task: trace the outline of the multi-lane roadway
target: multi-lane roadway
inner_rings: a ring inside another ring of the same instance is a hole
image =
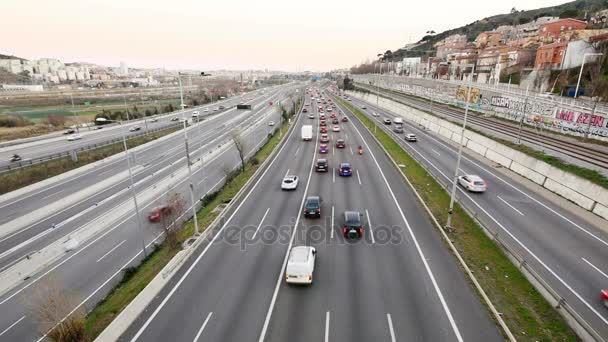
[[[605,221],[588,213],[581,213],[573,205],[564,207],[556,196],[532,186],[523,186],[517,177],[510,177],[508,171],[500,172],[490,162],[481,160],[480,156],[465,151],[459,170],[459,175],[474,174],[481,176],[488,184],[488,190],[482,194],[467,193],[463,188],[458,188],[458,201],[475,213],[480,220],[518,253],[572,308],[602,336],[608,336],[608,312],[599,299],[599,291],[608,285],[608,268],[606,262],[608,258],[608,226]],[[351,96],[352,103],[387,131],[409,153],[425,165],[440,182],[446,185],[451,184],[457,157],[457,146],[421,127],[405,122],[405,133],[415,133],[419,141],[412,143],[404,141],[404,134],[395,134],[392,129],[394,125],[388,126],[383,123],[384,118],[396,119],[399,115],[378,107],[373,103],[363,102]]]
[[[250,191],[222,225],[215,230],[129,329],[120,340],[131,341],[385,341],[409,340],[440,341],[499,341],[503,338],[421,207],[399,173],[360,124],[349,114],[350,122],[340,122],[340,132],[331,132],[329,154],[318,153],[319,121],[315,102],[306,108],[313,111],[315,120],[300,114],[292,134]],[[290,248],[298,245],[311,245],[317,249],[317,261],[312,286],[288,286],[284,281],[286,258]],[[364,236],[359,240],[345,240],[342,235],[343,213],[347,210],[360,211],[364,222]],[[302,208],[306,197],[315,195],[323,199],[320,219],[302,218]],[[281,181],[285,175],[297,175],[301,179],[298,188],[290,192],[281,191]],[[314,136],[312,141],[301,141],[300,126],[313,124]],[[339,177],[337,168],[341,162],[350,162],[353,168],[352,177]],[[314,164],[318,158],[328,158],[329,173],[315,173]],[[338,138],[346,139],[346,149],[333,147]],[[358,145],[365,146],[363,156],[355,152]]]
[[[28,299],[36,287],[58,279],[62,289],[74,293],[77,300],[87,309],[93,308],[120,278],[123,270],[138,263],[143,256],[142,243],[148,247],[161,238],[162,229],[147,220],[147,215],[154,206],[161,204],[172,193],[181,194],[189,207],[191,205],[185,170],[184,130],[163,139],[144,145],[131,157],[143,231],[139,231],[126,172],[127,164],[124,157],[119,157],[101,165],[36,190],[24,192],[0,203],[0,235],[0,270],[3,283],[12,269],[58,241],[62,241],[84,229],[93,229],[97,232],[85,241],[77,241],[75,248],[65,253],[0,296],[0,341],[35,340],[45,337],[37,328],[37,323],[28,307]],[[194,174],[193,181],[196,200],[208,193],[219,189],[225,180],[226,172],[238,167],[240,160],[232,142],[232,132],[239,132],[249,155],[262,145],[270,132],[277,128],[268,126],[269,121],[279,122],[279,111],[267,104],[272,101],[276,103],[287,98],[299,85],[292,84],[272,89],[245,102],[252,104],[252,110],[238,110],[233,108],[212,116],[187,129]],[[105,181],[109,182],[92,194],[86,191]],[[41,214],[40,220],[27,220],[33,213]],[[204,167],[200,167],[200,156],[204,159]],[[13,233],[5,234],[6,230],[16,228]],[[71,196],[77,196],[77,200],[70,202]],[[116,175],[124,175],[116,179]]]

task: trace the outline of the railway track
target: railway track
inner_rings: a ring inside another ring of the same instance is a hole
[[[608,155],[603,151],[581,144],[570,141],[565,141],[540,132],[533,131],[526,127],[522,127],[520,139],[566,155],[572,158],[600,167],[608,169]],[[473,114],[468,116],[467,121],[474,125],[494,131],[510,137],[517,138],[519,129],[516,123],[512,124],[496,121]],[[393,90],[381,89],[380,94],[386,97],[388,93],[393,100],[420,110],[430,112],[429,102],[419,99],[407,94]],[[462,122],[464,115],[464,110],[453,108],[441,103],[433,103],[432,110],[434,114],[438,114],[454,121]],[[365,90],[372,91],[372,89],[362,86]]]

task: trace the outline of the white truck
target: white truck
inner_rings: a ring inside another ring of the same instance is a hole
[[[301,129],[302,138],[304,141],[308,141],[312,140],[313,134],[312,129],[313,129],[312,125],[303,125]]]
[[[394,117],[393,123],[397,125],[403,125],[403,119],[399,117],[395,118]]]

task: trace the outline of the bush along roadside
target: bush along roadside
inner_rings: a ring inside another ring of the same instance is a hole
[[[85,327],[87,340],[94,340],[112,321],[152,280],[170,261],[180,250],[180,246],[194,234],[194,222],[191,218],[181,228],[176,230],[175,241],[171,243],[167,240],[157,245],[154,252],[150,254],[140,265],[123,274],[123,278],[97,306],[86,316]],[[220,190],[209,194],[202,200],[202,207],[197,213],[196,218],[201,232],[205,231],[222,212],[215,208],[229,202],[248,181],[279,144],[282,138],[286,138],[287,134],[280,135],[276,132],[269,136],[269,140],[247,161],[243,172],[239,167],[228,175],[225,183]],[[290,126],[289,121],[285,120],[279,129],[284,130]],[[288,117],[293,116],[295,112],[292,108],[287,114]],[[299,100],[295,108],[300,108],[303,103]]]
[[[0,173],[0,195],[10,192],[41,181],[61,174],[119,153],[124,153],[124,146],[122,141],[120,142],[84,151],[78,153],[78,161],[74,162],[70,157],[59,158],[6,172]],[[167,129],[127,140],[127,144],[129,149],[152,141],[177,131],[181,127],[172,127]]]
[[[548,303],[504,253],[501,249],[457,202],[454,207],[452,222],[454,231],[447,234],[483,289],[500,313],[508,328],[517,340],[526,341],[578,341],[578,337],[554,308]],[[380,127],[374,130],[375,123],[352,105],[338,98],[341,104],[350,110],[370,131],[382,145],[397,164],[402,164],[407,166],[399,169],[409,180],[420,195],[434,216],[440,220],[444,219],[449,205],[450,197],[443,187],[390,136]]]
[[[538,160],[542,161],[559,169],[573,174],[605,188],[608,189],[608,178],[598,171],[572,164],[565,161],[557,157],[546,154],[543,152],[523,144],[519,144],[503,139],[494,136],[468,126],[467,129],[506,146],[523,153]],[[583,142],[590,141],[576,136],[551,131],[550,133],[556,135],[562,135]],[[414,95],[405,94],[400,92],[396,92],[402,96],[411,97],[426,101],[430,101],[428,99]],[[438,116],[425,108],[415,108],[418,110],[434,116]],[[371,93],[367,89],[359,87],[355,90],[363,93]],[[513,124],[513,121],[494,116],[495,119]],[[598,140],[593,140],[594,144],[605,145],[608,143]],[[456,120],[448,118],[444,120],[461,125],[461,123]],[[398,100],[386,97],[384,94],[380,93],[380,96],[387,99],[402,103]],[[470,113],[473,112],[477,115],[485,115],[482,113],[469,110]],[[452,105],[446,105],[456,109],[463,109],[459,107]],[[440,103],[436,106],[447,106],[444,104]],[[408,105],[406,102],[402,104]]]

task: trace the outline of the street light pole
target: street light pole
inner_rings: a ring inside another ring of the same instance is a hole
[[[452,186],[451,193],[450,203],[448,212],[448,216],[445,228],[449,231],[453,230],[452,229],[451,224],[452,219],[456,188],[458,173],[460,167],[463,145],[468,113],[470,98],[471,91],[475,68],[475,65],[473,65],[470,78],[469,85],[467,92],[466,104],[465,111],[461,133],[461,137],[459,145],[456,167],[455,168]]]
[[[527,112],[527,107],[529,96],[528,98],[528,93],[529,85],[526,90],[526,95],[523,109],[522,116],[519,123],[518,133],[517,140],[517,144],[520,144],[521,142],[521,134],[523,123],[524,120]]]
[[[575,91],[574,98],[577,98],[581,79],[584,67],[586,57],[589,56],[600,56],[604,54],[602,53],[585,53],[583,56],[583,58],[581,68],[580,70],[576,88]]]
[[[70,94],[71,101],[72,107],[72,113],[75,119],[76,123],[76,128],[78,134],[79,132],[79,126],[78,117],[75,113],[75,107],[73,98],[73,94]]]
[[[590,134],[590,130],[593,117],[595,114],[596,109],[598,101],[599,101],[599,96],[596,96],[594,103],[594,104],[591,115],[590,116],[589,121],[587,125],[587,129],[585,133],[585,139],[589,139],[588,138]]]

